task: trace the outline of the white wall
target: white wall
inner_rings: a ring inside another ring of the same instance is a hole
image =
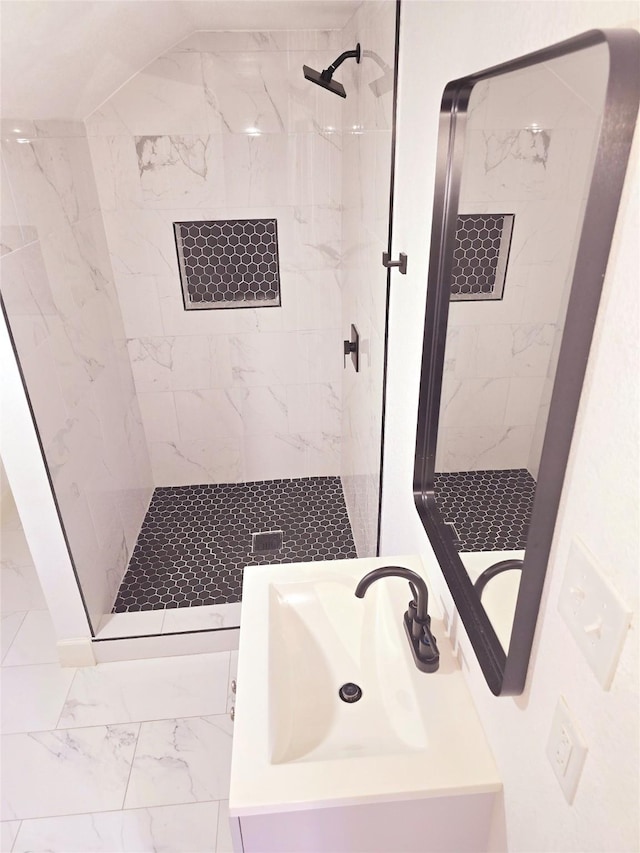
[[[342,330],[344,339],[349,339],[352,322],[360,334],[360,366],[357,374],[349,359],[343,374],[343,400],[341,477],[358,555],[364,557],[376,555],[379,496],[380,452],[382,412],[387,271],[381,266],[381,255],[387,246],[388,230],[395,35],[395,3],[391,0],[364,3],[342,32],[342,50],[352,50],[359,41],[363,52],[360,65],[350,58],[335,76],[344,82],[347,93],[343,116],[342,215]]]
[[[76,122],[36,122],[21,120],[3,121],[2,158],[2,294],[62,517],[93,624],[110,610],[151,496],[150,470],[106,245],[84,126]],[[3,459],[11,478],[12,459]],[[22,515],[17,488],[12,484],[18,508]]]
[[[339,32],[207,32],[195,34],[136,74],[86,121],[129,353],[157,486],[331,475],[339,474],[341,345],[339,284],[341,200],[341,100],[303,79],[302,64],[325,68],[339,49]],[[172,223],[179,220],[277,218],[282,307],[184,311]]]
[[[552,553],[526,693],[518,699],[492,697],[467,642],[462,644],[471,689],[504,782],[507,843],[510,851],[633,851],[638,849],[638,568],[640,561],[638,542],[638,352],[637,159],[628,178],[604,290]],[[593,28],[629,25],[637,11],[635,3],[427,2],[411,0],[402,4],[395,249],[409,253],[409,275],[392,293],[383,520],[383,553],[431,552],[412,501],[413,458],[440,97],[445,82]],[[570,544],[575,537],[582,540],[635,615],[611,689],[603,693],[578,650],[556,608]],[[590,748],[574,803],[567,805],[544,753],[555,705],[564,696]],[[444,600],[450,600],[440,577],[433,577]]]

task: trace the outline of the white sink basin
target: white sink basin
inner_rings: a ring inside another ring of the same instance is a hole
[[[407,582],[396,577],[377,580],[362,599],[355,598],[356,583],[368,572],[383,565],[402,565],[426,576],[418,556],[247,567],[244,577],[230,797],[230,814],[237,817],[331,806],[439,796],[496,792],[502,786],[468,691],[440,621],[436,602],[431,600],[432,629],[440,649],[440,669],[435,673],[422,673],[415,666],[402,620],[411,594]],[[349,705],[339,698],[338,689],[349,681],[362,687],[362,699]]]
[[[427,735],[411,682],[413,662],[405,653],[406,637],[397,609],[391,605],[387,581],[375,582],[362,601],[354,596],[354,581],[329,568],[316,582],[270,583],[269,605],[270,755],[273,763],[344,758],[409,752],[427,747]],[[339,688],[350,681],[362,689],[361,700],[348,704],[339,698]],[[411,596],[405,581],[407,602]]]

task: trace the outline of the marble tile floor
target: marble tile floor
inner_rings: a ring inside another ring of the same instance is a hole
[[[232,850],[227,808],[232,736],[230,680],[235,677],[237,653],[231,652],[102,664],[85,669],[61,668],[56,661],[55,641],[45,604],[17,517],[3,506],[0,544],[2,615],[2,664],[0,671],[1,740],[0,745],[0,851],[69,853],[162,851],[168,853],[225,853]]]

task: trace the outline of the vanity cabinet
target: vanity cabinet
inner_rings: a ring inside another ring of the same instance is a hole
[[[445,853],[478,853],[488,850],[493,807],[501,796],[501,781],[433,595],[429,596],[430,625],[439,649],[439,670],[428,674],[417,667],[403,624],[411,592],[405,576],[396,576],[400,568],[429,581],[419,555],[251,567],[244,580],[229,806],[235,853]],[[341,701],[341,686],[357,684],[362,691],[356,701]],[[363,578],[376,571],[379,577],[363,598],[355,596]],[[391,567],[395,572],[388,577],[380,572]]]
[[[497,793],[481,793],[385,802],[315,808],[231,818],[235,853],[342,853],[463,853],[473,853],[488,850],[490,823]]]

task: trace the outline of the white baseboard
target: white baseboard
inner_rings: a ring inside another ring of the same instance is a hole
[[[83,667],[96,665],[96,658],[94,654],[92,642],[90,638],[79,638],[75,639],[62,640],[57,642],[57,648],[61,667]]]
[[[124,638],[93,641],[93,652],[98,663],[208,653],[238,649],[239,641],[239,628],[224,630],[209,630],[149,636],[129,637]]]

